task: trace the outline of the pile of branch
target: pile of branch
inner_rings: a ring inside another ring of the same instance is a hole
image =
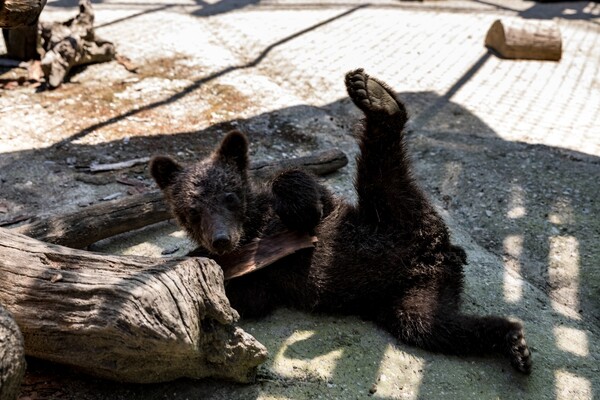
[[[116,51],[113,44],[96,36],[94,30],[94,14],[90,0],[79,0],[79,12],[77,16],[65,22],[56,22],[52,23],[42,22],[38,23],[39,14],[46,3],[46,0],[0,0],[0,24],[7,50],[6,58],[28,61],[41,58],[41,65],[48,88],[56,88],[63,82],[73,67],[95,63],[105,62],[115,59]]]
[[[80,0],[79,7],[79,14],[74,18],[62,23],[40,23],[42,48],[44,53],[42,59],[42,69],[46,78],[47,85],[51,88],[55,88],[59,86],[73,67],[94,63],[106,62],[114,59],[116,55],[115,47],[112,43],[96,37],[93,26],[94,20],[94,14],[90,0]]]

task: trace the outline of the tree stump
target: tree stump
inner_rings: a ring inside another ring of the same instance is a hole
[[[24,26],[8,30],[4,28],[2,31],[7,51],[6,57],[13,59],[26,61],[40,58],[38,44],[39,39],[38,26],[37,22],[30,26]]]
[[[560,61],[562,53],[562,43],[561,34],[558,26],[554,21],[510,18],[503,18],[494,22],[488,31],[485,41],[485,45],[495,51],[503,58],[513,59],[547,60]]]
[[[38,18],[47,1],[45,0],[0,0],[0,28],[15,28],[29,26],[34,26],[37,31]]]
[[[20,330],[10,314],[0,304],[0,400],[16,400],[19,394],[20,386],[25,372],[26,364],[24,356],[23,339]]]
[[[0,0],[0,27],[2,31],[7,51],[6,57],[14,59],[23,60],[39,59],[38,46],[38,19],[40,14],[46,3],[46,0]]]
[[[23,334],[27,355],[76,367],[81,371],[100,377],[127,382],[146,383],[167,381],[182,377],[199,378],[214,377],[249,383],[254,379],[256,367],[267,358],[266,348],[235,324],[239,316],[230,306],[224,291],[222,270],[214,261],[204,258],[155,259],[144,257],[107,256],[45,243],[0,228],[0,301],[13,315]]]

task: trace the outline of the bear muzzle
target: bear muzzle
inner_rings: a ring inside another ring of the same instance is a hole
[[[217,253],[222,254],[232,249],[232,242],[231,238],[227,233],[223,232],[219,232],[214,234],[212,238],[212,247]]]

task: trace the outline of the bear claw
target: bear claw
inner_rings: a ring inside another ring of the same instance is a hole
[[[520,372],[526,374],[530,374],[532,367],[532,359],[531,354],[524,337],[522,330],[514,331],[507,334],[507,339],[508,353],[512,366]]]

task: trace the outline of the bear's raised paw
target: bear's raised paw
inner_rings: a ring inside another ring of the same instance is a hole
[[[403,112],[404,107],[398,104],[392,91],[386,84],[375,79],[366,74],[363,69],[357,69],[346,74],[345,81],[348,93],[353,102],[368,116],[371,114],[386,114],[392,116]]]

